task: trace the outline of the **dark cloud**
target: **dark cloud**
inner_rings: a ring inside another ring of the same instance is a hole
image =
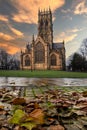
[[[5,15],[9,15],[7,16],[11,15],[10,16],[14,13],[17,13],[17,10],[14,6],[12,0],[0,0],[0,14]]]

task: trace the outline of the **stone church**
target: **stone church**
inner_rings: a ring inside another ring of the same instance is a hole
[[[21,69],[34,70],[65,70],[65,50],[64,41],[59,43],[54,43],[53,40],[53,30],[52,17],[52,13],[50,8],[49,10],[45,11],[40,11],[39,9],[38,14],[38,34],[36,39],[34,39],[34,35],[33,34],[32,41],[31,43],[26,45],[26,48],[24,52],[21,51],[21,63],[20,65]]]

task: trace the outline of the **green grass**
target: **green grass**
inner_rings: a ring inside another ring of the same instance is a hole
[[[87,73],[79,72],[74,72],[60,71],[49,70],[41,71],[34,71],[32,72],[28,70],[0,70],[0,77],[4,77],[2,76],[9,77],[28,77],[43,78],[87,78]]]

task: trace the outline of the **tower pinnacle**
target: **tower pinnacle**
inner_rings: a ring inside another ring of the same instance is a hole
[[[44,41],[48,43],[52,46],[53,40],[53,30],[52,19],[52,15],[50,7],[48,8],[50,9],[46,10],[44,9],[43,11],[39,11],[38,24],[38,36],[42,37]]]

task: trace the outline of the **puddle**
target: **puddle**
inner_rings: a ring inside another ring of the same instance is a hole
[[[75,78],[27,78],[23,77],[25,78],[13,77],[0,77],[0,87],[4,87],[17,86],[28,86],[26,87],[32,86],[36,86],[34,85],[38,86],[43,85],[41,86],[45,85],[49,85],[53,86],[51,85],[64,86],[87,86],[87,78],[83,79]]]

